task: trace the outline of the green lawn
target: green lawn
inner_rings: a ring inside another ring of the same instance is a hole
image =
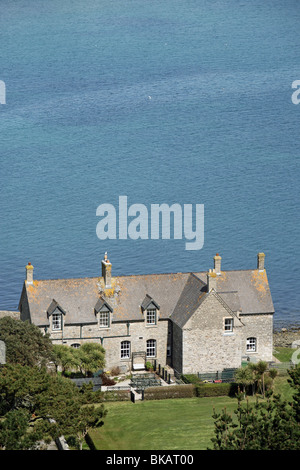
[[[90,433],[96,447],[103,450],[189,450],[206,449],[211,446],[211,438],[214,434],[214,428],[212,416],[214,406],[218,412],[223,408],[232,411],[236,408],[237,402],[235,398],[221,397],[213,398],[199,398],[146,401],[133,403],[129,402],[106,403],[108,413],[103,427]]]
[[[98,450],[205,450],[212,447],[211,439],[214,435],[214,421],[212,417],[214,406],[218,413],[225,407],[234,416],[233,412],[237,405],[237,399],[226,397],[214,397],[212,398],[191,398],[136,402],[117,402],[104,404],[108,411],[104,426],[91,432],[91,436],[95,445]],[[282,393],[282,398],[290,400],[292,391],[287,382],[287,377],[276,377],[274,385],[274,393]],[[248,398],[251,402],[256,399],[252,397]]]
[[[292,356],[295,351],[295,349],[284,347],[276,347],[274,352],[273,355],[281,362],[288,362],[290,361]]]

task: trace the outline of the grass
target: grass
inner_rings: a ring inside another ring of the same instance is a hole
[[[292,356],[295,351],[295,349],[284,347],[276,347],[276,348],[273,354],[280,362],[288,362],[290,361]]]
[[[228,397],[214,397],[210,398],[190,398],[135,402],[118,402],[106,403],[108,414],[104,421],[104,426],[91,432],[90,435],[95,445],[98,450],[205,450],[212,447],[211,439],[214,435],[214,421],[212,417],[214,407],[218,413],[224,408],[234,416],[234,411],[237,406],[237,399]],[[276,377],[274,384],[274,393],[281,393],[283,399],[291,400],[292,391],[287,382],[287,377]],[[255,401],[255,397],[249,397],[250,402]]]
[[[90,433],[97,449],[108,450],[188,450],[205,449],[212,444],[210,440],[213,435],[213,406],[218,412],[224,407],[232,411],[236,406],[236,400],[228,397],[219,397],[217,398],[193,398],[147,401],[133,403],[129,402],[121,402],[106,404],[108,414],[103,427]]]

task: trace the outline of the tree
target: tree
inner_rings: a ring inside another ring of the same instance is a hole
[[[247,365],[246,367],[242,367],[236,370],[235,375],[235,381],[239,384],[241,384],[243,388],[243,393],[245,399],[246,396],[246,386],[250,385],[251,384],[253,379],[252,376],[252,372]]]
[[[300,422],[300,364],[297,365],[297,366],[292,369],[288,370],[289,375],[290,379],[287,380],[290,385],[295,391],[293,395],[293,401],[292,403],[295,415],[295,418],[299,424]]]
[[[225,410],[218,414],[214,412],[213,417],[215,421],[215,436],[212,440],[214,450],[300,450],[300,367],[289,371],[291,379],[289,381],[291,386],[296,390],[291,403],[281,399],[280,395],[274,395],[271,390],[266,393],[266,400],[250,404],[247,398],[246,404],[242,405],[241,400],[238,400],[238,406],[235,412],[237,418],[236,422]]]
[[[3,416],[2,427],[0,434],[0,447],[13,449],[26,448],[33,448],[39,440],[49,441],[50,438],[54,439],[62,435],[69,436],[77,436],[79,440],[84,438],[89,428],[103,425],[102,419],[106,413],[103,406],[99,408],[89,407],[83,407],[84,394],[81,394],[75,384],[67,378],[48,373],[45,368],[22,366],[18,364],[7,364],[0,369],[0,415]],[[27,430],[30,428],[31,432],[27,434]],[[14,426],[18,427],[14,432]]]
[[[76,355],[77,355],[81,370],[85,372],[86,375],[90,375],[95,372],[96,372],[100,369],[103,369],[105,365],[105,352],[104,348],[100,345],[96,343],[85,343],[79,347],[81,348],[74,349]]]
[[[261,378],[261,388],[263,396],[264,398],[265,396],[265,373],[266,373],[268,369],[268,365],[267,362],[263,361],[259,361],[257,364],[257,371]]]
[[[259,377],[257,373],[256,364],[254,363],[249,362],[247,366],[250,371],[251,371],[252,379],[251,383],[252,385],[252,394],[254,397],[256,390],[256,386],[259,380]]]
[[[274,369],[270,369],[268,372],[269,376],[271,379],[271,388],[273,388],[274,383],[274,379],[276,378],[278,374],[278,370]]]
[[[78,369],[79,365],[79,359],[75,349],[65,345],[53,345],[53,349],[54,355],[53,361],[56,367],[56,371],[58,370],[58,366],[61,366],[63,376],[68,371],[72,369]]]
[[[0,340],[4,341],[6,345],[6,359],[7,363],[14,363],[26,366],[44,365],[52,360],[52,343],[48,335],[43,335],[37,326],[20,320],[16,320],[10,317],[4,317],[0,319]]]
[[[259,381],[261,388],[261,392],[264,398],[265,396],[265,374],[268,368],[268,366],[267,362],[263,361],[259,361],[255,366],[255,369],[259,377]]]
[[[104,424],[103,419],[107,414],[107,410],[104,409],[104,405],[98,407],[92,406],[85,406],[81,408],[79,413],[77,417],[76,430],[77,430],[76,434],[78,441],[80,450],[82,450],[83,441],[90,430],[93,428],[101,427]]]

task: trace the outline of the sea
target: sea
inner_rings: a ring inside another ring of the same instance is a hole
[[[299,288],[300,251],[299,246],[299,208],[300,106],[295,99],[300,83],[300,53],[299,42],[300,2],[296,0],[63,0],[0,0],[0,310],[17,310],[26,268],[28,262],[34,265],[34,279],[93,277],[101,276],[101,261],[106,251],[112,264],[112,275],[205,271],[212,267],[215,253],[222,255],[222,270],[255,269],[257,252],[264,252],[267,272],[275,309],[274,324],[278,327],[300,324]],[[96,208],[109,203],[118,216],[119,196],[127,196],[128,206],[142,204],[149,211],[154,204],[204,206],[203,246],[196,250],[186,249],[186,239],[173,237],[172,226],[169,238],[121,238],[116,230],[116,238],[99,239],[96,230],[100,219]]]

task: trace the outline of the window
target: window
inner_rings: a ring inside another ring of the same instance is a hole
[[[121,359],[126,359],[130,358],[130,342],[128,341],[124,341],[122,342],[121,343]]]
[[[247,339],[247,343],[246,348],[247,352],[256,352],[257,346],[256,342],[256,338],[252,337],[248,338]]]
[[[225,318],[224,328],[225,332],[232,332],[233,330],[233,318]]]
[[[147,341],[147,357],[155,357],[156,355],[156,340],[152,339],[148,340]]]
[[[156,309],[148,309],[147,312],[147,324],[150,325],[155,325],[156,323]]]
[[[109,312],[107,311],[100,311],[99,318],[99,326],[102,327],[109,327]]]
[[[61,330],[62,328],[62,315],[57,313],[54,313],[52,317],[52,329],[55,330]]]

